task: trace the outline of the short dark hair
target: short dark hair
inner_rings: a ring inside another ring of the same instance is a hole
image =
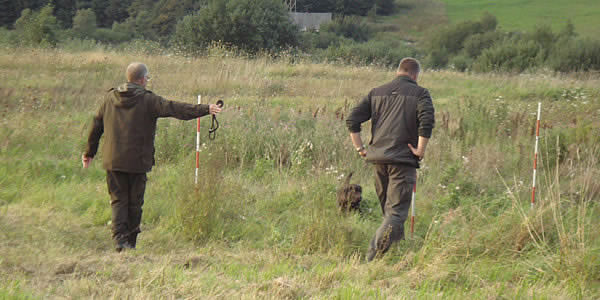
[[[405,57],[407,58],[403,58],[399,64],[397,72],[398,71],[399,72],[415,75],[419,74],[421,69],[419,61],[417,59],[409,57]]]

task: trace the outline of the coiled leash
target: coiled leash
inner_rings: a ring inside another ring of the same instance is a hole
[[[214,140],[216,137],[216,132],[219,127],[219,123],[216,117],[216,115],[212,115],[211,127],[209,129],[209,136],[208,134],[209,140]],[[224,103],[222,100],[218,100],[215,104],[221,108],[223,107]]]

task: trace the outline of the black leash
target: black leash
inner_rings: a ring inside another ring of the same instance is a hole
[[[215,115],[212,115],[212,119],[211,126],[209,129],[209,136],[208,134],[209,140],[214,140],[216,137],[216,132],[219,127],[219,123]]]
[[[212,119],[211,126],[209,129],[209,140],[214,140],[216,137],[216,132],[219,127],[219,123],[215,115],[212,115]],[[218,100],[215,104],[221,108],[225,105],[224,104],[223,100]]]

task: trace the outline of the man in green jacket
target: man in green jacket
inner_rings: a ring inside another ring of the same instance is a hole
[[[104,134],[105,138],[102,149],[103,153],[103,168],[106,169],[108,190],[111,198],[112,216],[112,235],[118,252],[126,248],[135,248],[142,214],[142,208],[147,177],[146,173],[150,171],[154,163],[154,143],[157,119],[163,117],[172,117],[183,120],[189,120],[209,114],[217,114],[222,110],[216,105],[201,104],[197,105],[167,100],[145,89],[150,77],[146,65],[139,63],[131,63],[127,68],[126,72],[127,82],[116,88],[110,89],[94,118],[88,139],[87,148],[82,156],[83,167],[87,169],[97,152],[101,136]]]
[[[416,181],[416,168],[419,168],[419,162],[424,156],[427,144],[434,126],[434,107],[428,90],[419,86],[417,82],[420,71],[420,63],[414,58],[404,58],[399,65],[396,79],[389,83],[374,89],[353,109],[346,122],[353,143],[358,153],[368,161],[375,165],[376,192],[379,198],[384,218],[374,237],[371,241],[367,255],[367,260],[371,261],[378,255],[385,253],[389,248],[391,243],[404,238],[404,223],[407,218],[411,200],[412,188]],[[371,131],[372,135],[368,151],[363,144],[360,134],[361,123],[371,120]]]

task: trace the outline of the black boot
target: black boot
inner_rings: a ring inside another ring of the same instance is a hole
[[[128,238],[128,244],[132,247],[130,248],[134,249],[136,248],[137,238],[138,233],[136,232],[132,233],[131,233]]]

